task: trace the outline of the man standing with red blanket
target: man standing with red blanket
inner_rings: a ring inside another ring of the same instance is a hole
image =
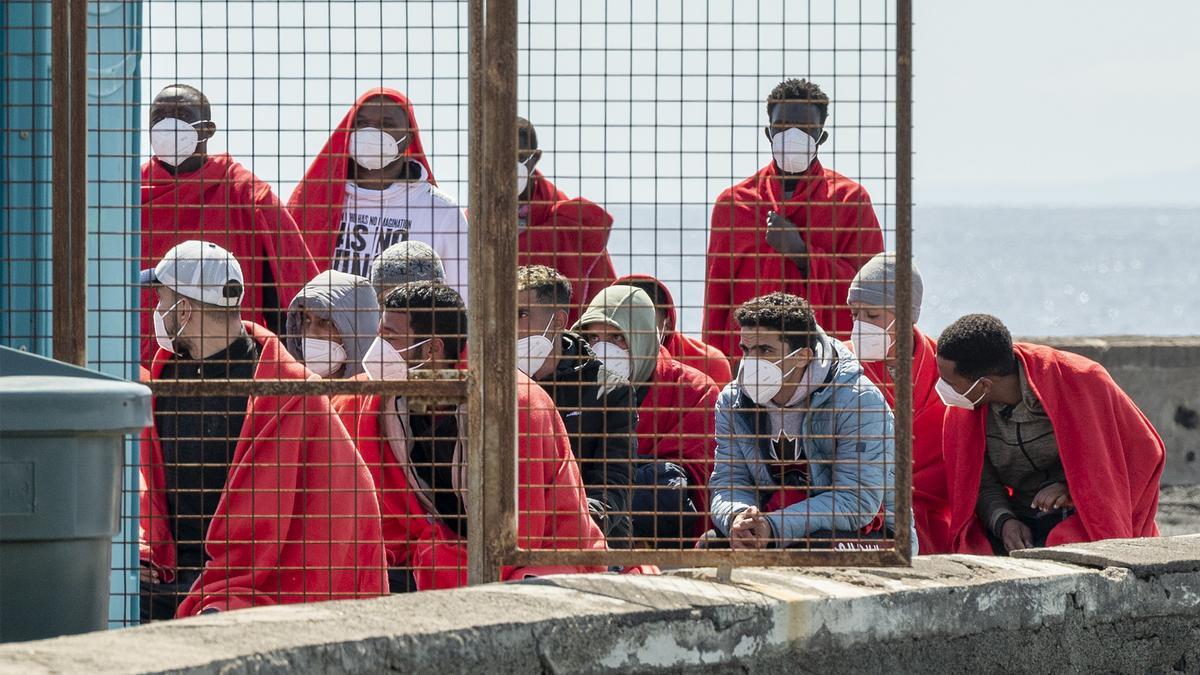
[[[536,168],[542,156],[535,127],[526,119],[518,117],[518,228],[518,259],[521,266],[542,265],[555,269],[572,282],[572,296],[574,302],[568,313],[568,325],[576,321],[581,311],[598,292],[612,283],[615,277],[614,267],[606,248],[613,220],[612,216],[600,206],[584,198],[570,199]]]
[[[868,195],[862,185],[823,166],[817,158],[817,150],[830,136],[824,129],[830,101],[817,84],[805,80],[789,79],[776,86],[767,99],[766,110],[769,122],[764,131],[771,146],[773,160],[759,172],[720,194],[713,209],[708,249],[703,341],[736,359],[739,330],[733,315],[736,309],[752,298],[779,291],[804,297],[814,310],[817,322],[831,335],[845,339],[851,327],[851,316],[844,304],[849,282],[864,262],[883,249],[883,237]]]
[[[1002,553],[1025,548],[1109,539],[1157,536],[1156,515],[1165,448],[1153,426],[1099,364],[1077,355],[1031,344],[1013,344],[1008,329],[994,316],[978,314],[961,317],[943,332],[937,343],[938,392],[948,407],[944,427],[944,449],[949,487],[951,537],[955,551],[967,553]]]
[[[919,270],[913,264],[911,303],[913,321],[912,396],[913,513],[922,555],[951,552],[949,537],[949,510],[946,495],[946,479],[942,448],[942,427],[946,407],[934,389],[938,378],[935,340],[922,332],[915,324],[920,315],[923,285]],[[880,253],[866,263],[851,282],[847,300],[855,320],[853,326],[850,343],[866,375],[883,393],[889,407],[895,408],[895,390],[894,371],[897,357],[895,322],[896,259],[894,253]]]
[[[208,155],[207,144],[217,131],[208,99],[201,91],[185,84],[167,86],[155,97],[150,110],[150,140],[153,156],[142,168],[141,189],[142,259],[147,264],[157,263],[172,246],[189,239],[205,240],[227,248],[244,266],[246,278],[245,297],[241,307],[245,319],[278,333],[283,313],[297,292],[318,272],[298,228],[267,182],[262,181],[228,154]],[[156,351],[150,310],[157,300],[152,290],[142,290],[141,361],[147,366]]]

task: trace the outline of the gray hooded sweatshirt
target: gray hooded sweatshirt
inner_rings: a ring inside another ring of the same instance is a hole
[[[289,306],[286,322],[286,346],[290,354],[303,362],[302,320],[303,310],[314,312],[331,320],[339,332],[347,355],[346,364],[341,371],[331,374],[330,378],[348,378],[363,372],[361,360],[377,334],[380,310],[374,289],[367,278],[332,270],[317,275],[296,295]]]

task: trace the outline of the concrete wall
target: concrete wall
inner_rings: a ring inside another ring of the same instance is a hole
[[[1162,482],[1167,485],[1200,485],[1200,337],[1166,338],[1140,337],[1108,337],[1102,338],[1070,337],[1066,338],[1020,338],[1025,341],[1033,342],[1080,354],[1103,364],[1113,377],[1137,403],[1163,437],[1168,453]]]
[[[1029,552],[1024,559],[953,556],[918,558],[911,569],[734,569],[731,583],[716,583],[712,570],[684,570],[665,577],[586,575],[359,601],[256,609],[46,641],[0,646],[0,673],[81,672],[239,673],[244,672],[595,672],[599,671],[940,672],[1200,672],[1200,534],[1186,537],[1119,541]]]

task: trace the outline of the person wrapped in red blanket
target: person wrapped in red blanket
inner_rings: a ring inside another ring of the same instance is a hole
[[[404,397],[336,396],[334,406],[351,432],[378,485],[384,516],[390,586],[393,592],[459,587],[467,584],[466,452],[464,411],[454,405],[447,408],[411,405]],[[606,549],[605,538],[590,516],[581,477],[562,423],[548,394],[522,374],[514,373],[518,380],[518,543],[526,548]],[[458,368],[466,340],[466,311],[461,298],[451,287],[431,282],[412,282],[393,289],[386,298],[378,336],[362,360],[367,378],[378,380],[404,380],[410,371]],[[504,567],[501,579],[508,580],[558,573],[604,571],[595,566]]]
[[[526,119],[518,117],[518,228],[518,258],[520,266],[543,265],[557,270],[572,282],[572,297],[576,299],[568,313],[568,323],[576,321],[583,307],[603,288],[611,285],[616,275],[607,248],[613,217],[600,206],[582,197],[571,199],[536,168],[542,156],[535,127]]]
[[[943,444],[948,480],[952,545],[956,552],[981,554],[1104,539],[1158,536],[1156,514],[1165,453],[1163,442],[1149,421],[1099,364],[1074,354],[1030,344],[1013,344],[1006,326],[993,316],[977,314],[961,317],[943,332],[937,343],[938,392],[949,407],[945,415]]]
[[[673,358],[704,373],[712,379],[718,387],[723,387],[732,380],[732,373],[727,356],[716,348],[696,338],[683,334],[678,328],[678,314],[673,296],[666,284],[651,275],[634,274],[620,277],[613,283],[639,288],[650,296],[656,308],[656,323],[661,344]]]
[[[946,494],[946,478],[942,450],[942,428],[945,406],[935,391],[938,374],[936,360],[936,342],[917,328],[923,294],[923,284],[919,270],[912,265],[911,305],[913,322],[912,398],[913,512],[922,555],[950,552],[949,529],[949,507]],[[864,373],[883,393],[890,408],[895,408],[895,390],[894,373],[896,354],[895,308],[896,262],[894,253],[880,253],[866,263],[851,282],[847,300],[855,319],[849,344],[862,366]]]
[[[733,358],[738,358],[738,329],[733,316],[738,307],[755,297],[779,291],[804,297],[812,306],[818,323],[831,335],[844,340],[852,324],[849,312],[843,303],[850,281],[863,263],[883,249],[883,236],[866,190],[858,183],[823,166],[817,158],[817,148],[829,138],[824,128],[830,100],[815,83],[791,78],[780,83],[768,96],[766,136],[771,145],[773,161],[754,175],[720,194],[713,208],[708,249],[703,340]]]
[[[446,282],[467,297],[467,220],[454,199],[437,185],[422,140],[411,100],[396,90],[381,87],[368,90],[360,96],[334,130],[291,195],[288,206],[321,270],[330,269],[365,277],[369,275],[373,261],[384,251],[400,241],[417,240],[431,245],[445,264]]]
[[[707,375],[672,358],[658,340],[655,307],[646,292],[632,286],[616,285],[603,290],[591,302],[572,330],[587,340],[607,377],[632,384],[637,400],[637,452],[643,463],[634,473],[632,530],[634,538],[657,548],[688,547],[707,528],[708,480],[712,470],[715,446],[713,409],[720,390]]]
[[[152,158],[141,168],[141,254],[144,265],[158,262],[170,248],[190,238],[208,241],[226,248],[243,264],[247,282],[242,306],[243,318],[277,332],[282,326],[282,314],[298,291],[319,272],[295,223],[270,186],[227,154],[208,155],[207,144],[217,130],[208,100],[200,90],[179,83],[164,88],[155,98],[150,110]],[[148,366],[156,351],[151,311],[157,300],[152,290],[143,290],[141,300],[141,363]]]
[[[154,424],[144,432],[141,445],[140,537],[142,620],[154,620],[264,605],[366,597],[386,594],[385,559],[378,503],[372,478],[326,397],[233,394],[158,395],[153,402]],[[153,380],[306,380],[312,375],[289,355],[274,334],[237,316],[244,280],[238,263],[227,251],[209,242],[187,241],[172,249],[155,268],[143,271],[141,282],[152,286],[160,299],[153,313],[159,347],[148,376]]]

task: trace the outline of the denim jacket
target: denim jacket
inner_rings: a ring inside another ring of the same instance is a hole
[[[882,393],[865,377],[856,357],[840,342],[820,335],[824,348],[833,352],[833,362],[827,376],[799,406],[799,423],[786,431],[799,442],[808,465],[808,494],[805,501],[765,514],[782,546],[818,531],[856,532],[871,522],[883,505],[885,527],[895,530],[894,419]],[[779,466],[772,448],[768,409],[754,404],[742,391],[736,378],[720,394],[716,408],[717,445],[714,470],[709,483],[713,521],[726,536],[736,514],[752,506],[761,508],[781,486],[771,465]],[[918,550],[915,529],[910,530],[913,555]]]

